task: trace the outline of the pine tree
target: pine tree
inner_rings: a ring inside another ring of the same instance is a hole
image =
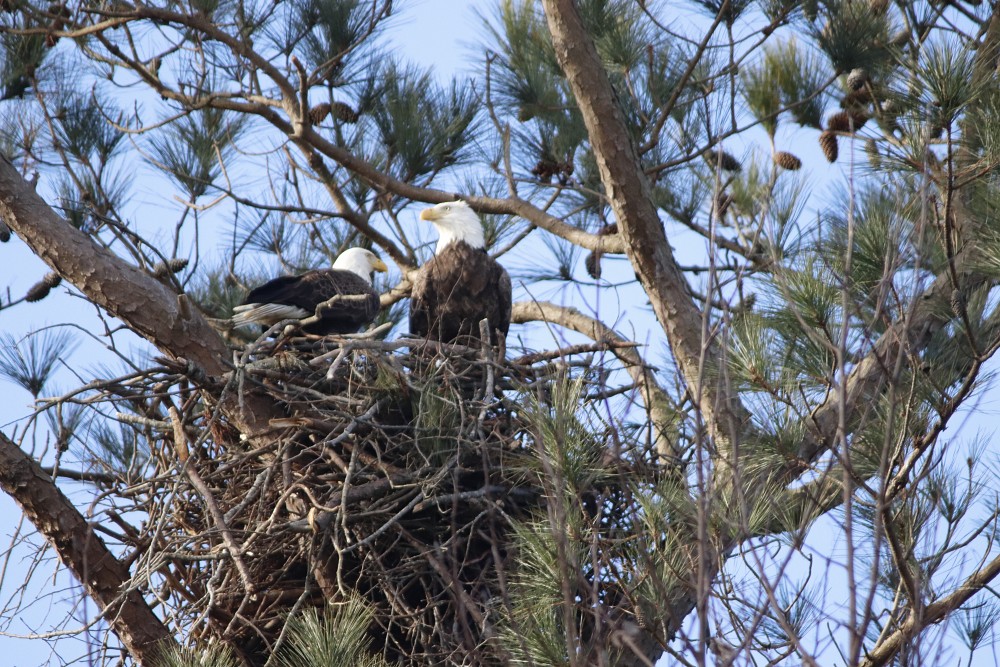
[[[994,202],[1000,203],[1000,10],[989,3],[856,0],[658,3],[627,0],[495,0],[484,13],[477,74],[444,82],[392,51],[396,15],[414,9],[388,0],[198,0],[148,3],[0,1],[0,253],[25,248],[47,266],[0,294],[0,322],[27,322],[30,332],[0,336],[0,374],[23,389],[31,408],[0,431],[0,484],[104,619],[85,634],[92,662],[152,665],[327,664],[336,655],[360,664],[469,665],[836,664],[948,664],[989,648],[1000,609],[990,593],[1000,562],[991,549],[998,505],[992,436],[957,429],[988,389],[991,358],[1000,345],[1000,234]],[[489,250],[515,274],[513,325],[505,347],[434,346],[401,336],[410,280],[431,253],[431,238],[416,218],[422,206],[464,198],[485,220]],[[325,266],[351,245],[373,248],[394,267],[380,288],[384,310],[370,332],[351,338],[302,336],[294,327],[246,335],[225,326],[233,306],[265,278]],[[32,606],[27,595],[48,574],[32,566],[27,583],[3,568],[4,623]],[[96,310],[94,330],[81,331],[60,308],[83,300]],[[73,351],[84,340],[98,341],[105,356],[96,367]],[[26,525],[13,529],[12,549],[29,537]],[[51,627],[81,628],[71,614]]]

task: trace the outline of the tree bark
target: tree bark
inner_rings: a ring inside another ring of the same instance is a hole
[[[155,615],[133,583],[127,569],[110,551],[84,518],[41,467],[4,434],[0,433],[0,487],[18,503],[25,515],[52,546],[62,561],[79,580],[89,595],[100,607],[103,615],[130,655],[140,664],[151,665],[161,651],[178,647],[169,631]]]

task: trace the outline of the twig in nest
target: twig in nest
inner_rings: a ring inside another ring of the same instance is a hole
[[[228,526],[224,516],[210,490],[203,480],[187,454],[187,442],[179,412],[172,405],[168,410],[173,425],[175,448],[178,453],[182,467],[191,482],[192,486],[201,494],[212,517],[220,531],[248,593],[256,596],[256,587],[248,569],[243,561],[241,548]]]

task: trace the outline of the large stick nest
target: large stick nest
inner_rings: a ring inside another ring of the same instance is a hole
[[[101,388],[104,399],[128,397],[133,412],[117,416],[143,433],[149,444],[151,476],[116,483],[115,495],[136,499],[133,508],[149,517],[138,530],[111,514],[128,534],[124,541],[136,545],[133,568],[137,584],[154,591],[165,617],[196,644],[223,639],[250,665],[263,664],[281,640],[289,613],[358,595],[376,609],[371,648],[389,660],[417,664],[485,664],[503,661],[503,647],[493,639],[506,599],[505,580],[511,571],[510,537],[512,522],[545,513],[545,484],[532,427],[523,420],[523,400],[530,395],[543,405],[545,393],[569,374],[583,373],[598,345],[498,362],[494,352],[423,343],[278,337],[236,351],[237,368],[225,384],[206,382],[173,364]],[[287,417],[272,421],[273,438],[250,445],[215,408],[222,393],[242,399],[251,392],[265,392],[284,407]]]

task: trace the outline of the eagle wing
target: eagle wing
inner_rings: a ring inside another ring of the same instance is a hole
[[[430,286],[431,271],[428,265],[435,260],[433,258],[418,271],[412,283],[409,313],[409,324],[411,334],[424,338],[429,338],[432,313],[437,314],[437,303],[436,294]]]
[[[234,322],[241,326],[255,322],[271,324],[282,319],[302,319],[314,314],[318,320],[302,328],[304,332],[319,335],[353,333],[376,318],[379,308],[379,295],[369,283],[352,271],[330,269],[310,271],[298,276],[283,276],[270,281],[251,291],[243,304],[235,309]]]
[[[323,283],[316,286],[317,292],[328,296],[313,307],[318,321],[304,328],[305,332],[323,335],[332,334],[353,333],[374,320],[380,309],[379,294],[372,286],[359,276],[349,271],[331,270],[322,277]]]
[[[493,324],[496,330],[500,331],[505,337],[508,333],[512,314],[512,286],[511,279],[507,271],[498,263],[496,263],[500,273],[497,279],[498,308],[495,319],[490,320]]]

